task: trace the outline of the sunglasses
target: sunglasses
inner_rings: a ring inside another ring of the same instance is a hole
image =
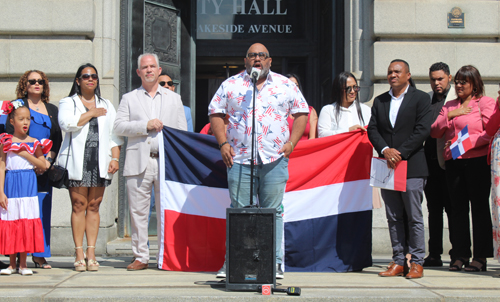
[[[351,86],[349,86],[345,88],[345,90],[348,94],[349,93],[352,91],[358,92],[360,91],[360,87],[355,85]]]
[[[173,81],[167,81],[169,82],[163,81],[161,81],[159,82],[160,86],[165,87],[165,83],[166,84],[170,87],[171,87],[175,84],[174,83]]]
[[[32,85],[35,85],[38,81],[38,84],[43,85],[45,84],[45,80],[43,79],[29,79],[31,80],[27,80],[28,83]]]
[[[98,78],[97,74],[83,74],[79,77],[84,80],[90,80],[88,79],[92,78],[92,80],[97,80]]]
[[[266,60],[268,58],[268,54],[263,52],[258,52],[260,53],[247,53],[247,58],[251,59],[255,59],[257,55],[258,57],[259,55],[260,60]]]
[[[469,82],[465,81],[467,80],[456,80],[454,81],[455,85],[459,85],[459,84],[463,86],[464,85]]]

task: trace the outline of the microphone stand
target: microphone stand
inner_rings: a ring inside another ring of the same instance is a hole
[[[254,175],[254,167],[255,153],[254,149],[255,135],[255,115],[256,111],[255,104],[257,87],[256,86],[257,82],[257,78],[256,74],[252,74],[253,90],[253,97],[252,104],[253,108],[252,121],[252,128],[251,149],[251,172],[250,193],[250,208],[255,208],[258,206],[253,204],[253,195]]]

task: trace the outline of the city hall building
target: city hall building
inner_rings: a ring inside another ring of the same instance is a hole
[[[162,69],[171,76],[185,105],[191,107],[195,131],[199,131],[208,122],[207,107],[216,90],[225,79],[243,70],[246,51],[252,43],[261,42],[267,47],[273,60],[271,70],[282,74],[296,73],[300,78],[306,100],[319,112],[323,106],[330,103],[331,85],[335,75],[345,70],[354,73],[361,86],[360,99],[369,105],[376,96],[388,90],[386,75],[390,61],[397,58],[407,60],[418,89],[429,91],[428,69],[435,61],[447,62],[453,75],[461,66],[471,64],[478,68],[485,81],[487,95],[496,98],[500,76],[500,1],[482,1],[358,0],[121,0],[0,0],[0,100],[14,99],[18,79],[26,70],[37,69],[45,72],[50,80],[51,102],[56,104],[69,93],[74,75],[80,65],[89,62],[96,66],[100,75],[101,94],[117,107],[123,94],[140,86],[140,79],[136,73],[138,56],[144,52],[157,53]],[[123,176],[117,174],[105,193],[100,212],[101,216],[97,254],[118,253],[109,243],[130,236],[130,220]],[[70,221],[71,204],[67,190],[54,190],[52,212],[52,252],[57,255],[74,253]],[[391,253],[384,208],[373,210],[373,253]],[[156,223],[151,222],[150,235],[156,234]]]

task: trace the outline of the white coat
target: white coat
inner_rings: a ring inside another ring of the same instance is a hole
[[[61,130],[65,132],[64,139],[58,157],[58,165],[65,167],[69,151],[69,156],[67,168],[70,180],[82,180],[84,155],[85,146],[89,128],[88,122],[82,126],[78,126],[78,122],[82,114],[87,112],[85,107],[77,94],[63,99],[59,102],[59,114],[58,119]],[[104,116],[97,117],[99,136],[99,147],[98,154],[100,177],[107,179],[112,179],[112,174],[107,172],[111,158],[111,149],[116,146],[123,145],[123,139],[113,133],[113,126],[116,115],[116,111],[112,103],[108,100],[96,97],[96,108],[105,108],[108,113]],[[68,148],[71,132],[72,136],[71,148]]]

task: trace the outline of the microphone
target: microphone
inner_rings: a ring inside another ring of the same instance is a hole
[[[287,289],[277,288],[273,288],[271,284],[271,291],[273,294],[278,292],[285,293],[288,295],[299,296],[301,295],[301,288],[299,287],[288,287]],[[263,292],[263,288],[262,286],[258,286],[258,292]]]
[[[261,69],[253,67],[251,71],[251,76],[255,83],[257,81],[260,76],[261,70]]]

